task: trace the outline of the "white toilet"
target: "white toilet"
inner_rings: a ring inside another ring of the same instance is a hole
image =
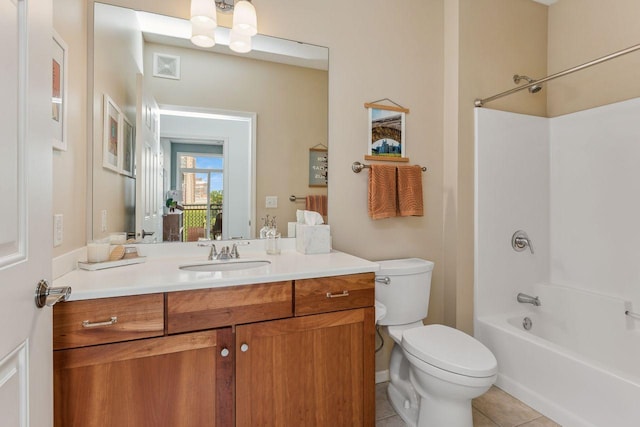
[[[427,317],[433,262],[415,258],[383,261],[378,262],[381,268],[376,274],[376,302],[380,313],[386,311],[376,323],[387,326],[388,332],[396,344],[392,351],[390,363],[390,382],[388,388],[389,400],[396,411],[410,427],[473,427],[471,400],[485,393],[495,381],[497,376],[497,362],[490,350],[474,338],[459,330],[442,325],[423,325],[422,320]]]

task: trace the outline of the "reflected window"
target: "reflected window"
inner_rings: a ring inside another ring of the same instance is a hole
[[[222,154],[184,153],[177,153],[176,157],[178,186],[181,190],[182,197],[181,204],[184,208],[183,223],[184,234],[183,239],[187,241],[196,241],[200,238],[206,238],[218,240],[222,238],[222,214],[224,202],[223,186],[224,166],[224,160]]]

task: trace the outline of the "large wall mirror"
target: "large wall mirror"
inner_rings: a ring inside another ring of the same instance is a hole
[[[190,43],[190,21],[95,2],[93,33],[93,162],[91,166],[92,195],[91,214],[93,239],[106,238],[111,233],[126,232],[144,242],[193,241],[199,238],[255,238],[266,217],[275,218],[279,229],[286,236],[288,222],[295,221],[295,209],[304,209],[306,195],[326,201],[326,164],[320,168],[325,182],[312,172],[326,155],[328,132],[328,48],[258,35],[253,38],[253,50],[246,54],[235,54],[224,44],[227,29],[222,28],[217,46],[205,50]]]

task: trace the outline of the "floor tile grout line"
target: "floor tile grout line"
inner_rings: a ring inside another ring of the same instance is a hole
[[[482,411],[478,408],[472,405],[472,408],[479,412],[495,425],[498,427],[502,427],[496,420],[492,419],[489,415]],[[518,426],[513,426],[516,427]]]
[[[529,423],[533,422],[533,421],[545,418],[545,416],[541,414],[539,416],[528,421],[526,421],[522,423],[515,426],[513,427],[520,427],[524,426]]]

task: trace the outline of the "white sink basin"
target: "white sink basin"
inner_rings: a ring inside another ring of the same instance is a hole
[[[220,261],[215,261],[203,262],[179,266],[179,269],[184,270],[206,272],[229,271],[233,271],[244,270],[262,267],[271,264],[271,262],[267,260],[236,260]]]

